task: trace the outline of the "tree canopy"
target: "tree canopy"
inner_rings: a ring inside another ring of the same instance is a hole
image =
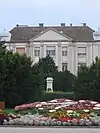
[[[38,64],[36,64],[36,69],[37,67],[39,72],[40,70],[41,76],[41,83],[43,86],[43,88],[46,88],[46,78],[49,77],[53,77],[54,79],[54,90],[57,91],[65,91],[63,92],[69,91],[73,91],[73,87],[75,76],[72,74],[67,70],[63,72],[59,72],[57,68],[57,66],[55,66],[55,64],[53,60],[54,59],[49,56],[45,57],[47,58],[43,58],[39,60]]]
[[[79,99],[87,99],[96,100],[100,100],[100,59],[96,58],[95,62],[92,63],[90,67],[81,67],[79,71],[78,72],[77,78],[76,79],[75,86],[76,98]]]
[[[7,51],[4,46],[3,43],[1,43],[0,48],[0,100],[4,100],[6,103],[6,107],[12,107],[16,105],[26,103],[35,101],[40,100],[40,98],[42,94],[43,91],[46,90],[46,78],[49,77],[53,77],[54,79],[54,91],[72,92],[73,90],[73,89],[75,78],[76,77],[67,70],[64,72],[59,72],[52,58],[48,56],[38,60],[40,61],[36,64],[32,65],[33,63],[30,58],[25,55],[20,55],[17,53],[12,53],[11,51]],[[80,72],[79,74],[76,81],[76,86],[78,85],[80,78],[83,79],[83,77],[86,79],[85,77],[88,77],[85,75],[89,72],[88,68],[86,68],[86,72],[83,71],[83,76],[82,77]]]
[[[36,77],[38,77],[38,74],[33,73],[32,68],[32,62],[30,58],[29,58],[25,55],[20,55],[17,53],[14,54],[11,52],[3,49],[5,48],[1,46],[0,49],[0,100],[4,100],[6,103],[7,107],[12,106],[16,106],[14,105],[25,103],[29,101],[33,96],[33,99],[36,99],[36,95],[35,95],[38,91],[39,90],[35,88],[39,88],[38,80],[36,80]]]

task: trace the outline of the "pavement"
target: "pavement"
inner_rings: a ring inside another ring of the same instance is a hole
[[[54,133],[52,132],[57,133],[100,133],[100,128],[29,128],[15,127],[0,127],[0,133]]]

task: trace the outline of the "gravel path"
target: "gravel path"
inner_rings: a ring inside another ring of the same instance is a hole
[[[15,127],[17,128],[5,127],[0,127],[0,133],[54,133],[52,132],[57,133],[100,133],[100,128],[21,128]]]

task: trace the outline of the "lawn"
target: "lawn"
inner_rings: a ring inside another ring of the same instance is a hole
[[[16,114],[15,110],[13,109],[3,109],[3,112],[6,114],[8,114],[13,113],[11,114]]]

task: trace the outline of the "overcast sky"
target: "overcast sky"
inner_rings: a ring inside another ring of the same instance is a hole
[[[15,26],[17,24],[34,25],[38,25],[39,22],[43,22],[46,25],[60,25],[61,22],[65,22],[68,26],[71,23],[73,23],[73,25],[81,25],[82,22],[85,22],[94,29],[98,29],[96,28],[100,27],[100,0],[0,0],[0,31],[4,30],[5,29],[9,30]]]

